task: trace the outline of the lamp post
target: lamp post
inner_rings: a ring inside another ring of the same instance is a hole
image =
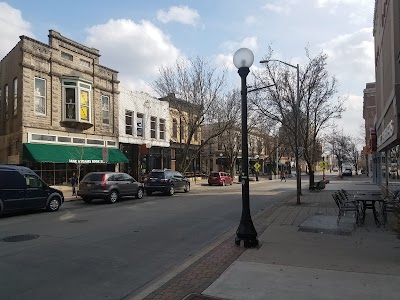
[[[241,78],[241,108],[242,114],[241,118],[242,124],[241,132],[242,138],[242,211],[240,223],[236,233],[235,244],[239,246],[242,240],[245,248],[257,247],[258,245],[257,232],[252,221],[250,212],[249,195],[248,148],[247,117],[247,87],[246,78],[250,71],[249,68],[253,64],[254,58],[252,51],[246,48],[241,48],[235,52],[233,59],[234,64],[238,69],[238,73]]]
[[[299,160],[299,127],[300,121],[299,123],[300,111],[300,89],[299,68],[299,64],[295,65],[290,64],[280,60],[275,59],[271,59],[269,60],[263,60],[259,62],[262,63],[267,63],[273,61],[279,62],[288,66],[296,69],[297,73],[297,77],[296,98],[296,112],[295,117],[296,115],[295,124],[295,151],[296,171],[297,191],[297,204],[300,204],[301,186],[301,178]]]

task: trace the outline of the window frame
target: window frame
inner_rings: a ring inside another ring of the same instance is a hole
[[[46,116],[47,110],[47,83],[46,79],[38,77],[34,77],[34,92],[33,90],[34,96],[34,114],[37,115],[42,116]],[[36,92],[35,92],[37,89],[36,84],[36,80],[45,82],[44,83],[44,95],[36,95]],[[44,113],[40,112],[36,110],[36,100],[38,96],[42,102],[43,100]]]
[[[157,138],[157,117],[151,116],[150,119],[150,138],[155,139]]]
[[[135,121],[136,127],[136,137],[144,138],[145,137],[144,126],[144,114],[138,112],[136,115],[136,123]],[[138,120],[141,119],[141,133],[139,136],[139,124]],[[142,117],[139,117],[140,116]]]
[[[18,105],[18,78],[14,78],[13,83],[13,115],[15,116],[17,115]]]
[[[63,121],[70,121],[82,123],[87,123],[92,124],[92,103],[93,105],[92,96],[92,83],[85,81],[81,79],[71,78],[62,78],[62,94],[63,116]],[[67,118],[67,105],[74,105],[75,114],[74,118]],[[74,90],[74,102],[68,103],[66,97],[68,88]],[[86,110],[87,119],[82,117],[82,109]],[[87,93],[87,103],[83,102],[84,98],[82,94]]]
[[[5,99],[4,100],[5,105],[4,114],[6,122],[8,120],[8,116],[9,94],[9,87],[7,83],[4,87],[4,95]]]
[[[105,125],[110,125],[110,97],[107,95],[103,95],[101,96],[102,110],[102,124]],[[107,99],[107,109],[104,109],[104,104],[103,100],[106,99]],[[104,113],[107,113],[107,118],[104,117]],[[106,120],[107,120],[107,122],[103,122]]]
[[[165,119],[159,119],[159,139],[161,140],[165,140]]]
[[[134,115],[134,111],[129,110],[125,109],[125,134],[133,136],[133,123]],[[127,124],[127,117],[130,118],[131,122],[131,124]],[[130,133],[127,132],[128,126],[130,129]],[[130,115],[127,114],[130,113]]]
[[[177,119],[174,118],[172,121],[172,137],[176,139],[177,139]]]

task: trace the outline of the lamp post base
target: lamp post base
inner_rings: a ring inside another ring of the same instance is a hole
[[[235,244],[238,246],[240,246],[240,242],[243,241],[243,247],[246,248],[254,248],[258,247],[259,243],[258,239],[257,238],[253,239],[243,239],[236,237],[235,240]]]
[[[236,233],[235,244],[240,247],[240,242],[243,241],[243,246],[246,248],[254,248],[258,246],[259,242],[257,238],[257,233],[253,224],[252,220],[248,220],[241,220],[241,221],[238,228]]]

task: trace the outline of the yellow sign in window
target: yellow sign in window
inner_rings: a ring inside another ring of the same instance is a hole
[[[81,91],[80,94],[80,119],[82,120],[89,121],[89,93],[86,91]]]

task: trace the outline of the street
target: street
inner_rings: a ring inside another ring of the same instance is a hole
[[[155,279],[202,249],[239,224],[241,212],[241,185],[236,183],[231,186],[211,186],[194,184],[190,193],[178,193],[171,197],[158,194],[147,196],[140,200],[130,199],[110,205],[98,200],[89,205],[79,201],[70,201],[65,203],[58,212],[52,213],[40,212],[6,215],[0,217],[0,239],[11,236],[28,234],[39,235],[36,239],[18,242],[0,242],[0,266],[2,277],[0,281],[1,299],[107,299],[120,299],[128,295],[132,295],[147,283]],[[271,181],[263,178],[258,182],[250,182],[250,203],[253,216],[262,210],[266,209],[284,197],[295,192],[295,179],[288,179],[286,183],[279,180]]]

